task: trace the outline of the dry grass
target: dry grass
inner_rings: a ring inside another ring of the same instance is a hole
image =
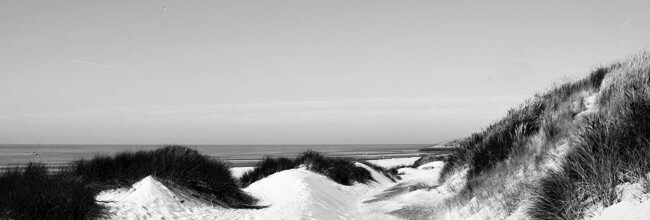
[[[560,170],[551,172],[541,180],[536,190],[533,207],[529,210],[530,215],[537,219],[578,219],[583,218],[590,207],[606,207],[616,202],[615,186],[625,182],[635,182],[645,179],[645,175],[650,169],[650,92],[650,63],[648,63],[650,53],[646,52],[624,63],[613,65],[614,73],[612,77],[608,79],[606,85],[601,92],[600,102],[602,108],[599,113],[586,118],[577,129],[572,130],[573,137],[571,142],[572,150],[562,159],[563,163]]]
[[[581,217],[588,206],[598,205],[609,206],[617,197],[612,193],[615,185],[640,178],[649,171],[648,166],[649,155],[645,149],[649,147],[650,119],[649,97],[650,81],[650,52],[646,51],[627,61],[596,69],[585,79],[560,85],[541,95],[537,95],[525,104],[510,111],[503,119],[459,142],[461,147],[448,160],[442,172],[441,180],[445,180],[466,166],[470,169],[465,185],[456,196],[447,200],[444,205],[450,211],[457,211],[462,208],[467,215],[478,212],[486,206],[499,211],[494,215],[507,216],[526,203],[531,205],[528,215],[540,219],[573,219]],[[586,113],[584,98],[596,94],[596,109]],[[552,162],[560,157],[559,171]],[[572,151],[564,152],[565,145]]]
[[[98,191],[91,188],[84,184],[75,177],[68,174],[54,174],[50,173],[44,164],[30,163],[23,169],[16,168],[6,171],[0,177],[0,219],[90,219],[104,216],[105,212],[104,208],[95,202],[95,196]]]
[[[147,176],[152,175],[166,183],[192,190],[195,195],[224,207],[237,208],[261,208],[254,205],[256,199],[242,191],[236,184],[227,164],[200,154],[196,150],[178,146],[170,146],[150,151],[124,152],[112,157],[97,157],[90,160],[81,160],[73,162],[71,169],[56,173],[51,172],[42,164],[28,164],[24,169],[20,168],[11,169],[0,175],[0,219],[89,219],[101,217],[105,214],[106,209],[95,201],[95,195],[104,190],[121,187],[127,187]]]
[[[373,179],[370,173],[364,168],[356,166],[352,160],[344,158],[327,157],[319,152],[309,150],[304,152],[294,159],[284,158],[273,158],[267,157],[258,163],[253,170],[247,172],[241,177],[239,182],[242,187],[246,187],[253,183],[274,173],[295,168],[301,165],[305,166],[307,169],[324,175],[336,182],[345,185],[351,185],[356,182],[363,183],[367,183]],[[370,167],[384,173],[389,178],[391,178],[390,172],[376,166]]]
[[[210,201],[224,207],[237,208],[255,208],[256,199],[240,190],[235,180],[232,176],[228,165],[222,162],[200,154],[197,150],[179,146],[169,146],[151,151],[123,152],[111,157],[96,157],[90,160],[81,160],[74,162],[71,170],[72,174],[82,179],[85,184],[100,190],[130,186],[145,177],[151,175],[160,179],[195,191]]]

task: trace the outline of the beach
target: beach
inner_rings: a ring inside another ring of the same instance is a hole
[[[275,157],[293,157],[306,150],[313,150],[324,153],[331,157],[344,157],[359,160],[370,160],[413,157],[425,154],[419,150],[432,146],[432,144],[355,144],[351,145],[188,145],[189,147],[197,150],[203,154],[230,163],[231,167],[251,167],[258,161],[266,156]],[[119,152],[145,150],[152,150],[165,145],[23,145],[13,144],[11,145],[0,145],[0,169],[16,166],[22,166],[29,162],[42,162],[55,170],[65,167],[72,161],[79,159],[88,159],[98,156],[112,156]]]

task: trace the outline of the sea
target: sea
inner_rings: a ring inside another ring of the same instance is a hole
[[[233,167],[242,167],[251,166],[266,156],[273,157],[293,157],[307,150],[314,150],[332,157],[345,157],[363,160],[415,157],[424,154],[418,150],[434,145],[432,144],[347,144],[345,145],[183,145],[197,150],[203,154],[227,162]],[[62,168],[66,166],[72,161],[80,159],[90,159],[99,155],[108,156],[127,151],[154,150],[165,145],[95,145],[91,144],[79,145],[36,144],[32,145],[26,144],[1,144],[0,149],[0,168],[5,168],[25,165],[29,162],[41,162],[53,168]]]

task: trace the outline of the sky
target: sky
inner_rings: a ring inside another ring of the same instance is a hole
[[[504,116],[508,110],[556,83],[585,76],[596,67],[619,60],[650,46],[650,1],[428,1],[344,0],[187,1],[1,0],[0,5],[0,144],[351,144],[437,143],[467,136]]]

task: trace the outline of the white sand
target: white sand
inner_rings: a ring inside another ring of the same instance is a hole
[[[415,161],[419,159],[421,157],[410,157],[406,158],[394,158],[390,159],[372,160],[367,161],[377,165],[385,168],[389,168],[399,166],[408,166],[412,165]]]
[[[407,166],[412,165],[415,161],[419,159],[421,157],[410,157],[406,158],[393,158],[389,159],[371,160],[367,161],[374,164],[385,168],[389,168],[397,166],[403,166],[401,165]],[[230,169],[233,176],[233,177],[237,178],[241,177],[244,173],[253,169],[255,167],[232,167]]]
[[[245,173],[254,169],[254,167],[231,167],[230,170],[234,178],[239,178]]]
[[[322,175],[301,168],[282,171],[269,176],[252,184],[242,190],[261,200],[258,205],[268,205],[268,207],[259,210],[249,209],[228,209],[210,205],[170,190],[154,178],[148,177],[133,185],[132,189],[121,189],[102,192],[96,197],[110,208],[111,219],[390,219],[417,218],[422,214],[432,214],[431,201],[436,201],[441,192],[431,186],[436,185],[441,163],[423,164],[423,169],[403,168],[400,172],[404,173],[403,180],[395,183],[359,162],[356,165],[370,170],[372,175],[377,181],[369,184],[356,184],[352,186],[341,185]],[[381,164],[391,166],[398,164],[396,159],[390,162]],[[401,160],[399,164],[412,163],[415,159]],[[394,192],[385,193],[385,189],[401,189]],[[426,186],[416,189],[411,186]],[[372,199],[378,199],[373,202],[364,202]],[[235,172],[242,173],[243,168]]]
[[[621,220],[635,220],[650,219],[650,194],[644,192],[645,190],[642,183],[625,183],[617,186],[616,189],[617,195],[620,202],[614,204],[595,213],[592,219],[597,220],[606,220],[610,219]]]
[[[418,169],[430,169],[443,168],[444,164],[444,161],[435,161],[424,164],[418,167]]]

